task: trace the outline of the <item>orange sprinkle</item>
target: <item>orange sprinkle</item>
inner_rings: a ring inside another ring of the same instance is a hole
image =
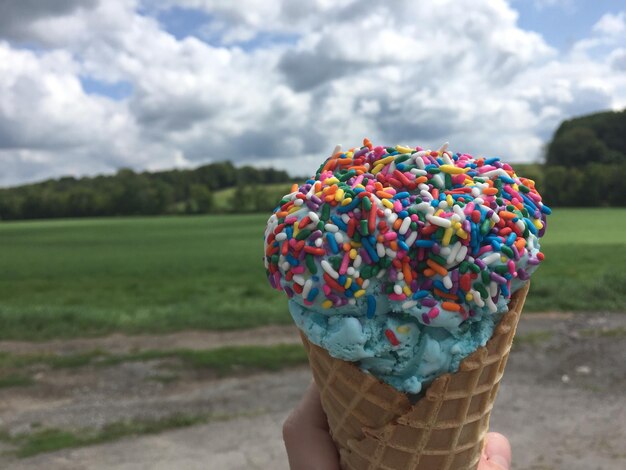
[[[436,273],[433,269],[429,268],[425,268],[423,272],[424,276],[429,277],[431,277],[435,275]]]
[[[440,297],[449,299],[454,300],[458,300],[458,296],[454,294],[447,293],[440,290],[441,289],[434,288],[433,290],[436,295]]]
[[[408,263],[404,263],[402,269],[404,276],[406,282],[409,283],[411,282],[413,278],[411,270]]]
[[[443,302],[442,304],[442,308],[449,311],[456,311],[456,312],[460,311],[460,305],[452,302]]]
[[[417,178],[413,181],[417,184],[419,184],[427,182],[428,180],[427,176],[421,176]]]
[[[390,242],[390,248],[394,251],[398,251],[398,245],[396,241],[395,240]]]
[[[448,272],[445,268],[431,259],[427,259],[427,265],[429,266],[436,272],[442,276],[447,276]]]
[[[403,219],[398,218],[394,221],[393,226],[394,230],[399,230],[400,226],[401,227]]]
[[[502,219],[509,220],[507,219],[512,219],[518,217],[516,214],[508,211],[500,211],[499,213],[498,211],[498,216]]]
[[[380,190],[376,192],[376,194],[377,196],[382,199],[392,199],[393,197],[394,196],[390,193]]]
[[[483,194],[488,195],[495,195],[498,193],[498,189],[496,188],[491,187],[489,188],[484,188],[482,191]],[[486,180],[489,181],[491,180]]]
[[[342,247],[344,251],[349,252],[351,250],[352,246],[351,247],[350,243],[346,242],[347,243],[343,243]]]
[[[276,215],[279,218],[284,218],[288,216],[288,212],[286,211],[279,211],[281,212],[277,212]]]
[[[298,191],[299,187],[295,182],[291,187],[291,191],[289,192],[294,192]]]

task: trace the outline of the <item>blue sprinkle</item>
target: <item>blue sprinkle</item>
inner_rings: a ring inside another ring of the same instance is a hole
[[[373,262],[378,262],[380,259],[376,251],[372,246],[371,243],[368,238],[362,238],[361,240],[362,244],[365,248]]]
[[[552,211],[548,206],[544,205],[542,205],[541,210],[544,214],[549,215],[553,212]]]
[[[331,214],[331,219],[337,227],[344,231],[347,231],[347,225],[338,215],[334,214],[332,216]]]
[[[515,241],[517,238],[517,237],[516,233],[512,232],[507,238],[506,240],[506,244],[507,246],[511,246]]]
[[[287,254],[285,257],[289,264],[293,266],[297,266],[301,263],[299,261],[290,254]]]
[[[448,290],[444,285],[442,281],[437,279],[433,281],[433,285],[440,290],[446,292],[448,292]]]
[[[409,251],[409,247],[404,240],[398,240],[398,244],[402,250],[407,251]]]
[[[354,198],[348,205],[344,206],[338,206],[336,210],[338,214],[339,213],[345,213],[350,211],[357,207],[361,202],[361,198]]]
[[[500,175],[500,178],[503,182],[511,184],[515,184],[516,182],[516,181],[508,176]]]
[[[308,296],[307,297],[307,301],[312,302],[318,294],[319,293],[319,289],[317,288],[312,288],[310,291]]]
[[[287,239],[289,239],[293,238],[293,228],[292,226],[288,226],[285,228],[285,232],[287,236]]]
[[[435,243],[435,241],[431,240],[416,240],[414,244],[414,246],[419,247],[429,248],[433,246]]]
[[[401,192],[400,192],[394,195],[393,199],[395,200],[399,199],[408,198],[410,195],[410,193],[405,191]]]
[[[374,296],[372,295],[367,295],[367,318],[369,319],[373,318],[374,315],[376,310],[376,300]]]
[[[531,233],[535,235],[539,232],[538,231],[536,227],[534,225],[531,220],[527,218],[523,218],[523,219]]]
[[[346,282],[346,276],[344,275],[340,275],[337,280],[338,283],[343,286]]]
[[[327,233],[326,236],[327,241],[330,247],[332,252],[335,254],[339,253],[339,248],[334,236],[332,233]]]
[[[398,213],[398,217],[403,219],[405,218],[409,215],[408,211],[403,210]]]
[[[501,251],[501,245],[500,241],[492,238],[490,243],[494,251],[498,252]]]
[[[429,295],[429,292],[426,290],[419,290],[421,291],[417,291],[412,295],[412,299],[414,300],[418,300],[424,298]]]
[[[485,164],[490,165],[496,162],[499,162],[500,160],[500,158],[498,157],[493,157],[485,160]]]

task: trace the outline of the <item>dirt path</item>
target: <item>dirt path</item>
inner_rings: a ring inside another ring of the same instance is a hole
[[[143,350],[202,349],[212,349],[227,346],[256,345],[268,345],[282,343],[298,343],[300,340],[295,325],[271,326],[242,330],[216,331],[185,331],[162,335],[139,335],[133,336],[118,334],[97,338],[82,338],[62,340],[54,340],[38,342],[0,340],[0,351],[16,354],[35,354],[39,353],[58,354],[80,353],[96,350],[106,351],[115,354],[119,354]]]
[[[163,372],[162,360],[129,363],[103,368],[89,366],[68,370],[42,370],[35,386],[0,389],[0,428],[14,434],[49,427],[65,429],[94,428],[123,419],[156,419],[178,413],[212,415],[217,419],[204,424],[148,436],[135,437],[91,447],[68,449],[24,459],[18,459],[0,451],[0,468],[31,469],[172,469],[287,469],[280,433],[280,423],[298,400],[311,377],[306,367],[220,380],[194,371],[181,371],[174,381],[157,380]],[[492,418],[492,428],[508,435],[513,443],[516,469],[538,470],[561,469],[609,469],[626,468],[626,452],[622,449],[626,438],[626,410],[623,405],[626,394],[626,314],[558,315],[524,316]],[[295,332],[279,329],[276,336],[267,333],[266,337],[298,340]],[[215,343],[202,343],[203,349],[224,340],[223,332]],[[133,345],[137,348],[155,348],[147,342]],[[248,338],[258,338],[258,330]]]

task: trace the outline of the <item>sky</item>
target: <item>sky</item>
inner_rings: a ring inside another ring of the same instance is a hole
[[[547,142],[563,119],[593,112],[626,107],[626,0],[430,0],[298,0],[0,0],[0,186],[9,186],[68,175],[114,174],[121,167],[139,171],[194,167],[215,161],[230,160],[239,165],[274,166],[295,175],[312,174],[338,143],[347,148],[360,146],[364,136],[380,145],[405,145],[438,148],[447,140],[451,150],[521,162],[538,161]]]

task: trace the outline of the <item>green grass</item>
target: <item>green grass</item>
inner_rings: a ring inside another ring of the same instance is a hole
[[[185,329],[230,329],[291,322],[283,296],[268,286],[262,262],[263,237],[266,215],[241,216],[165,217],[145,218],[93,219],[1,223],[0,280],[0,338],[36,339],[88,335],[100,335],[116,331],[131,333],[164,332]]]
[[[236,187],[230,187],[221,190],[215,191],[213,195],[214,210],[220,212],[229,212],[232,210],[232,206],[231,202],[236,192]],[[290,192],[293,183],[275,183],[256,187],[257,191],[264,191],[268,200],[278,202],[282,196]]]
[[[262,260],[263,232],[267,215],[233,215],[227,216],[111,218],[0,223],[0,267],[0,339],[37,339],[99,335],[115,332],[136,333],[162,333],[185,329],[232,329],[291,322],[284,296],[270,288],[266,280]],[[626,310],[626,243],[626,209],[555,209],[542,245],[546,260],[534,276],[526,311],[551,310]]]
[[[177,414],[160,419],[150,420],[120,421],[108,424],[99,429],[93,429],[89,428],[72,431],[53,428],[46,429],[10,437],[6,432],[0,434],[0,440],[9,443],[15,447],[14,453],[19,457],[24,458],[42,453],[51,452],[67,448],[81,447],[114,441],[125,437],[154,434],[169,430],[186,427],[207,422],[228,419],[232,416],[210,415],[193,415]]]
[[[271,346],[248,346],[226,347],[208,350],[177,349],[173,350],[148,350],[134,353],[120,354],[113,354],[98,350],[81,353],[59,355],[55,354],[20,354],[0,353],[0,369],[4,374],[0,379],[0,387],[32,385],[33,381],[27,374],[29,366],[45,366],[55,369],[64,369],[81,367],[90,365],[102,367],[131,362],[167,359],[177,359],[185,367],[211,371],[222,377],[240,373],[258,371],[275,371],[305,363],[308,359],[301,344],[280,344]]]

